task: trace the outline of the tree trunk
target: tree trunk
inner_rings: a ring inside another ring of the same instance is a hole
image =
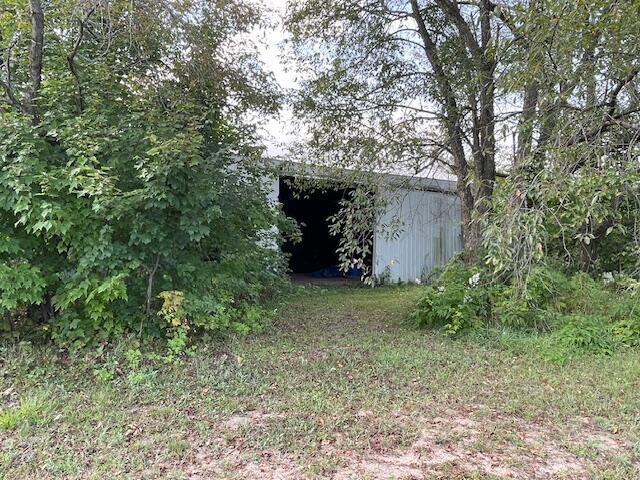
[[[460,202],[462,227],[463,251],[464,260],[469,263],[477,261],[482,245],[482,231],[481,224],[474,218],[474,201],[473,196],[466,182],[462,181],[458,181],[458,195]]]
[[[161,255],[157,255],[154,266],[149,270],[147,290],[146,294],[145,311],[145,316],[151,316],[151,304],[153,296],[153,290],[154,278],[159,266],[160,256]]]
[[[24,109],[32,118],[32,123],[36,126],[39,122],[39,116],[37,110],[37,98],[39,95],[41,85],[44,38],[44,14],[40,0],[30,0],[31,20],[31,43],[29,68],[30,86],[27,90]]]
[[[599,258],[600,248],[602,241],[606,235],[608,229],[614,226],[615,222],[611,219],[609,219],[600,224],[592,233],[593,237],[588,244],[581,241],[580,244],[580,267],[581,271],[589,273],[592,269],[594,264]],[[583,231],[588,231],[589,227],[588,222],[583,226]]]
[[[466,261],[472,262],[476,260],[481,248],[482,236],[481,225],[474,216],[477,203],[470,185],[469,169],[463,142],[464,136],[461,125],[463,121],[463,117],[458,106],[455,94],[447,75],[436,45],[424,22],[417,0],[411,0],[412,15],[416,22],[426,55],[435,77],[437,87],[443,100],[444,113],[443,123],[448,136],[448,141],[454,162],[454,172],[457,177],[457,193],[460,201],[464,255]],[[483,90],[489,95],[481,105],[483,111],[480,116],[484,118],[485,122],[478,126],[478,135],[485,126],[482,138],[485,146],[489,148],[489,154],[493,159],[493,77],[490,83],[483,85]],[[493,189],[493,180],[495,176],[495,164],[486,165],[484,158],[478,164],[482,174],[481,193],[488,197]],[[452,8],[451,4],[444,3],[445,8]],[[491,105],[486,104],[489,97],[491,98]],[[493,179],[488,182],[483,181],[488,178]]]
[[[539,94],[538,84],[535,80],[531,80],[526,86],[523,99],[523,113],[519,124],[518,133],[518,138],[516,154],[514,161],[514,167],[518,168],[531,153],[533,137],[533,131]]]

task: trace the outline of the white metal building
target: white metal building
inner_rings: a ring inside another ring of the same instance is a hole
[[[377,226],[374,230],[373,261],[373,275],[378,276],[384,275],[387,270],[391,281],[415,281],[427,275],[436,267],[446,264],[449,259],[462,248],[460,209],[454,182],[449,181],[444,184],[440,180],[441,189],[423,189],[425,182],[420,182],[413,188],[394,189],[388,192],[389,200],[387,208],[383,215],[378,219]],[[394,219],[398,219],[402,226],[397,239],[387,234],[382,227]]]
[[[380,174],[377,190],[386,199],[384,212],[377,219],[373,233],[373,252],[370,260],[373,275],[378,278],[382,277],[392,282],[416,282],[428,275],[434,268],[443,265],[462,248],[460,212],[459,201],[455,194],[455,181]],[[288,216],[295,217],[302,226],[302,243],[292,254],[292,271],[299,273],[306,273],[316,267],[332,263],[329,253],[332,249],[334,255],[337,240],[324,235],[328,230],[327,213],[331,213],[331,205],[336,204],[336,194],[323,192],[301,198],[295,198],[288,194],[283,178],[297,175],[290,170],[273,181],[271,198],[280,202]],[[300,169],[299,175],[314,176],[308,169],[303,173]],[[389,225],[400,226],[390,230]]]

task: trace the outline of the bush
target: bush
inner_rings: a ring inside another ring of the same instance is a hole
[[[533,325],[538,326],[539,312],[532,308],[528,301],[521,296],[514,296],[510,289],[505,289],[496,300],[492,310],[492,318],[497,320],[497,323],[510,327],[522,328]]]
[[[551,343],[551,356],[554,360],[563,361],[569,360],[574,357],[586,354],[600,354],[609,355],[613,353],[615,347],[610,328],[606,319],[602,317],[578,314],[559,316],[556,321],[556,325],[550,337]]]
[[[627,346],[631,346],[635,347],[640,346],[640,316],[633,314],[626,318],[619,320],[612,324],[611,328],[614,338],[617,343]]]
[[[269,299],[283,283],[284,263],[266,236],[273,225],[285,226],[278,213],[267,205],[265,187],[259,172],[240,167],[230,170],[230,155],[210,148],[208,137],[214,135],[209,124],[190,126],[187,118],[154,119],[150,112],[144,117],[121,108],[111,113],[112,128],[124,130],[123,123],[133,137],[101,138],[103,131],[94,131],[92,146],[78,145],[77,128],[58,134],[58,146],[48,145],[23,122],[11,123],[0,117],[0,199],[0,231],[6,243],[0,254],[0,308],[18,320],[47,325],[53,339],[64,347],[78,348],[121,335],[126,330],[138,331],[141,324],[153,331],[166,329],[164,323],[153,320],[160,305],[156,295],[162,291],[183,291],[197,326],[222,329],[241,323],[248,327],[255,321],[242,318],[248,306]],[[93,162],[86,164],[86,148],[93,149]],[[228,319],[216,313],[223,304]]]
[[[619,345],[640,346],[640,310],[638,306],[637,283],[623,276],[617,281],[610,278],[597,280],[582,272],[569,276],[556,268],[540,265],[530,272],[526,291],[520,290],[510,283],[494,278],[480,266],[467,266],[458,260],[450,263],[432,285],[427,286],[412,315],[413,319],[421,326],[443,328],[445,333],[452,335],[473,329],[497,326],[548,333],[544,349],[553,360],[564,361],[583,354],[611,354]]]
[[[562,299],[570,289],[570,282],[566,275],[555,269],[544,266],[538,266],[530,271],[526,290],[522,291],[512,285],[504,285],[500,287],[495,287],[494,303],[492,311],[492,323],[513,327],[540,330],[547,330],[556,314],[563,310]]]
[[[85,20],[95,27],[78,39],[77,2],[64,0],[47,4],[42,81],[34,116],[19,106],[27,87],[16,80],[16,101],[0,106],[0,313],[22,330],[44,333],[63,347],[74,349],[113,339],[129,331],[142,335],[167,337],[172,351],[183,351],[190,335],[202,331],[248,331],[258,324],[265,306],[283,285],[284,262],[275,246],[288,224],[279,211],[267,204],[267,186],[254,161],[259,155],[249,118],[272,114],[277,108],[278,94],[252,54],[249,43],[241,61],[230,62],[225,48],[242,31],[251,31],[262,16],[243,1],[214,5],[209,2],[151,2],[134,16],[124,3],[96,4]],[[4,12],[0,45],[6,49],[10,38],[22,41],[30,36],[29,9],[17,8]],[[16,79],[28,78],[29,61],[26,44],[17,44],[11,64]],[[70,40],[76,42],[77,56],[68,59]],[[75,61],[78,74],[68,71]]]
[[[452,262],[446,267],[441,275],[433,284],[428,286],[412,315],[414,320],[421,326],[434,327],[442,327],[447,334],[453,335],[481,324],[490,312],[490,293],[483,283],[485,271],[476,267],[467,267],[461,261],[457,260]]]

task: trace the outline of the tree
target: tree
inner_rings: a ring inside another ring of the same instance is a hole
[[[524,103],[518,129],[517,153],[511,173],[495,202],[496,208],[486,240],[490,260],[497,268],[526,281],[527,273],[535,263],[545,259],[547,253],[563,262],[566,267],[594,273],[624,268],[630,273],[637,273],[637,265],[629,260],[637,250],[638,240],[635,230],[638,208],[638,158],[637,133],[640,126],[638,86],[639,54],[637,43],[632,40],[640,31],[637,2],[603,2],[595,0],[588,2],[533,1],[498,10],[516,39],[515,48],[505,60],[504,88],[514,93],[523,92]],[[608,258],[600,259],[601,248],[609,249]]]
[[[248,120],[249,114],[269,115],[277,110],[279,95],[269,74],[261,68],[254,44],[246,40],[261,18],[256,6],[240,1],[62,1],[53,3],[16,0],[2,3],[0,31],[3,96],[0,101],[0,228],[2,268],[0,272],[1,309],[13,320],[41,322],[64,345],[79,346],[129,330],[165,332],[178,347],[188,331],[227,328],[245,330],[256,323],[256,306],[278,286],[281,261],[265,239],[272,225],[282,223],[278,213],[265,204],[265,188],[259,172],[241,158],[259,155],[254,123]],[[164,315],[163,301],[182,313],[179,317]]]
[[[601,193],[598,178],[611,187],[636,169],[635,133],[637,129],[637,42],[632,41],[639,31],[636,2],[565,2],[553,0],[459,2],[454,0],[328,1],[310,0],[291,4],[287,23],[292,34],[292,49],[305,79],[294,106],[300,119],[311,126],[311,143],[306,153],[313,158],[366,170],[389,170],[419,175],[437,166],[448,168],[457,176],[466,259],[477,260],[483,242],[491,251],[489,260],[498,268],[521,260],[525,265],[544,252],[544,242],[522,225],[553,225],[579,243],[582,268],[588,270],[595,260],[600,241],[610,228],[628,223],[631,210],[619,217],[621,202]],[[493,201],[497,163],[508,174],[497,200]],[[579,198],[558,200],[580,182],[592,184]],[[561,202],[573,216],[560,218],[550,206]],[[634,182],[625,182],[626,200],[635,202]],[[594,201],[593,206],[578,205]],[[500,243],[500,255],[494,247]]]
[[[420,3],[416,0],[383,2],[320,2],[312,0],[291,5],[288,24],[293,36],[294,51],[308,80],[304,82],[296,107],[299,116],[312,126],[311,152],[317,157],[333,157],[343,164],[366,170],[384,169],[420,175],[434,167],[446,167],[457,176],[466,256],[471,260],[477,257],[482,237],[482,216],[486,214],[494,187],[496,166],[496,73],[501,36],[491,2],[466,3],[462,6],[450,0]]]

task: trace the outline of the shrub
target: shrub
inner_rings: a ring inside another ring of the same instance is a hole
[[[492,317],[496,324],[504,324],[505,326],[521,328],[525,327],[538,325],[538,316],[539,312],[532,308],[527,300],[521,296],[514,296],[513,292],[509,289],[505,289],[496,300],[492,310]]]
[[[583,354],[611,354],[618,345],[640,346],[640,312],[637,294],[637,283],[626,277],[601,279],[595,279],[581,272],[569,276],[555,268],[547,266],[534,267],[528,278],[527,289],[522,291],[509,282],[492,277],[486,270],[478,266],[466,266],[458,260],[451,262],[433,284],[428,286],[412,314],[413,318],[420,326],[433,327],[442,327],[447,334],[455,334],[472,328],[498,326],[538,332],[549,332],[548,337],[540,336],[541,346],[552,360],[564,361]]]
[[[28,86],[17,80],[28,78],[29,60],[27,44],[16,44],[11,67],[16,79],[16,100],[0,106],[0,313],[25,330],[34,325],[64,348],[80,348],[117,337],[130,330],[139,335],[166,335],[174,351],[182,350],[190,335],[197,331],[232,330],[246,332],[258,323],[260,306],[269,301],[282,285],[283,261],[275,247],[288,224],[279,211],[267,203],[267,184],[255,161],[260,153],[250,119],[276,112],[279,95],[247,44],[241,60],[232,62],[225,52],[239,32],[252,30],[261,17],[252,5],[241,1],[213,5],[209,2],[150,2],[134,16],[124,2],[97,2],[86,17],[87,27],[78,29],[78,1],[47,2],[42,82],[33,116],[20,106]],[[30,35],[29,9],[17,8],[4,11],[0,49],[6,49],[10,39],[21,42]],[[158,298],[159,292],[181,292],[181,314],[167,321],[168,311],[158,312],[170,298]],[[70,40],[77,45],[74,58],[68,58]]]
[[[544,266],[538,266],[530,271],[526,290],[521,291],[512,285],[508,285],[495,288],[494,303],[492,311],[492,319],[494,323],[511,327],[526,328],[532,328],[538,330],[545,330],[550,327],[550,323],[557,313],[563,309],[563,298],[570,289],[570,281],[564,274],[557,270]]]
[[[412,314],[413,319],[421,326],[434,327],[442,327],[447,334],[454,335],[483,323],[490,312],[490,294],[484,283],[483,270],[476,267],[467,267],[461,261],[457,260],[450,263],[445,269],[437,281],[426,287],[426,291]]]
[[[609,326],[606,319],[602,317],[577,314],[558,316],[556,325],[550,337],[551,343],[550,355],[554,360],[563,361],[569,360],[574,357],[586,354],[600,354],[609,355],[613,352],[615,347]]]
[[[626,346],[633,346],[635,347],[640,346],[640,317],[636,314],[623,319],[619,320],[612,324],[611,328],[615,341]]]

